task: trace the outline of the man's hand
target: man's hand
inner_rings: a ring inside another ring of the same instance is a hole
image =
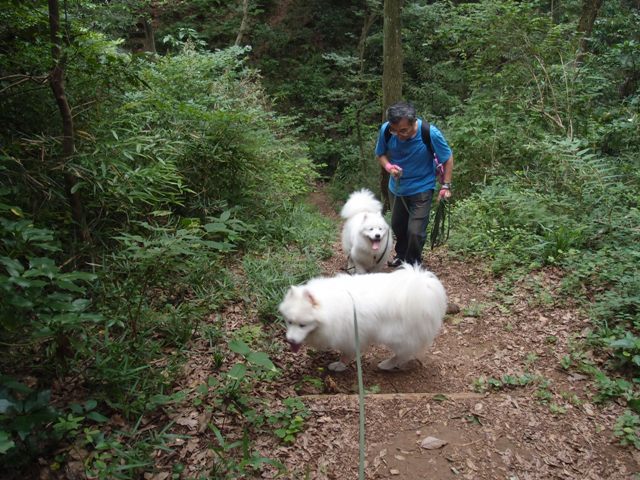
[[[387,172],[396,179],[401,177],[402,173],[402,168],[397,165],[389,163],[386,163],[384,167]]]
[[[446,183],[441,186],[438,197],[438,200],[447,199],[449,199],[452,195],[451,189],[451,185],[448,183]]]

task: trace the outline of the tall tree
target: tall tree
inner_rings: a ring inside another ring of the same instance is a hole
[[[60,12],[58,0],[48,0],[50,33],[53,64],[49,77],[49,83],[53,92],[62,120],[62,161],[64,165],[64,177],[66,194],[70,202],[72,217],[80,233],[81,238],[85,241],[90,241],[90,235],[87,225],[82,202],[77,187],[78,179],[68,169],[66,164],[75,152],[74,128],[72,112],[65,92],[65,72],[64,67],[65,59],[62,53],[62,38],[60,28]]]
[[[362,115],[364,108],[368,101],[364,90],[365,78],[365,52],[366,42],[371,28],[379,16],[379,11],[366,9],[363,16],[364,20],[358,45],[358,83],[362,89],[362,98],[357,104],[355,114],[355,121],[356,133],[360,155],[360,159],[362,171],[365,176],[367,175],[367,158],[369,158],[366,152],[364,137],[362,131]]]
[[[383,12],[384,19],[383,30],[383,74],[382,85],[383,93],[382,118],[384,122],[385,110],[392,104],[402,99],[403,54],[402,50],[401,33],[401,26],[402,0],[385,0]],[[385,170],[381,168],[381,177],[380,184],[382,195],[385,202],[385,207],[388,207],[388,183],[389,175]]]
[[[588,39],[591,35],[596,18],[603,3],[603,0],[583,0],[582,5],[582,10],[577,29],[579,34],[581,35],[577,59],[579,64],[582,58],[587,51],[587,45]]]
[[[249,0],[242,0],[242,17],[240,26],[237,35],[236,39],[234,44],[237,46],[241,44],[244,35],[248,27],[249,7]]]
[[[153,53],[157,53],[155,42],[155,37],[152,19],[144,17],[141,20],[144,32],[144,51]]]
[[[560,23],[561,13],[561,0],[551,0],[550,7],[552,18],[553,23],[556,24],[556,25]]]

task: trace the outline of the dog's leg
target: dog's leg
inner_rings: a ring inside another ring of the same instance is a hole
[[[348,273],[352,275],[355,273],[359,273],[357,271],[357,268],[355,264],[352,259],[351,255],[350,254],[347,258],[347,273]]]
[[[379,369],[388,371],[400,368],[408,362],[412,357],[408,355],[394,355],[394,356],[379,363],[378,366]]]
[[[335,361],[337,362],[333,362],[328,365],[328,369],[335,372],[340,372],[345,371],[347,367],[344,363],[340,361]]]
[[[354,357],[350,354],[345,354],[343,353],[339,361],[333,362],[328,366],[329,370],[337,372],[341,372],[347,370],[347,365],[353,361]]]

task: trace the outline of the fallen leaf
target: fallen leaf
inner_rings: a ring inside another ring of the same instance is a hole
[[[204,411],[199,415],[197,420],[199,425],[198,430],[199,433],[203,433],[207,428],[212,415],[212,412]]]
[[[400,461],[404,461],[406,458],[404,456],[400,455],[394,455],[394,459],[395,458]]]
[[[180,417],[175,420],[175,424],[176,423],[180,425],[189,427],[191,429],[195,429],[198,425],[198,420],[197,418],[185,417]]]
[[[170,472],[160,472],[150,478],[152,479],[150,480],[165,480],[170,477]]]
[[[444,446],[449,443],[447,441],[436,438],[437,437],[428,436],[422,440],[420,445],[422,448],[429,449],[438,449]]]
[[[399,475],[400,473],[400,471],[396,469],[390,469],[389,473],[392,475]]]
[[[469,469],[474,470],[472,471],[477,471],[478,469],[478,468],[470,459],[466,459],[466,463]]]

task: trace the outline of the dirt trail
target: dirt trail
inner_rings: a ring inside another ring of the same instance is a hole
[[[364,384],[369,393],[366,399],[367,478],[424,479],[547,479],[627,479],[639,471],[640,455],[632,448],[617,446],[612,431],[617,416],[625,410],[617,404],[594,405],[587,378],[560,366],[560,358],[570,354],[571,338],[580,337],[589,322],[569,300],[558,294],[559,274],[553,271],[542,272],[523,285],[514,285],[512,296],[500,296],[490,276],[478,266],[449,259],[442,250],[427,256],[427,267],[436,273],[444,284],[451,300],[461,306],[461,313],[447,316],[444,328],[431,349],[407,370],[393,373],[377,371],[376,364],[389,353],[375,349],[363,355]],[[313,414],[294,446],[278,449],[278,457],[293,471],[293,478],[357,479],[358,451],[358,407],[355,365],[341,374],[328,374],[324,367],[336,358],[335,354],[303,351],[286,366],[284,377],[303,398]],[[323,266],[326,274],[334,274],[344,266],[345,257],[336,241],[336,255]],[[311,200],[325,215],[336,217],[323,192],[312,193]],[[442,448],[426,449],[419,445],[428,436],[448,442]],[[488,386],[489,379],[502,379],[508,374],[507,383],[522,383],[526,385]],[[323,379],[322,386],[308,381],[309,377]],[[486,392],[478,382],[485,378]]]
[[[589,322],[570,301],[558,293],[559,272],[541,272],[519,285],[497,285],[481,266],[449,259],[442,249],[426,257],[427,267],[436,273],[447,289],[450,300],[462,307],[459,314],[449,315],[433,347],[406,370],[392,373],[378,371],[375,365],[389,353],[376,348],[363,355],[366,396],[366,478],[371,479],[620,479],[634,478],[640,470],[640,455],[634,448],[617,446],[613,433],[614,423],[625,407],[614,403],[596,405],[588,378],[560,366],[560,360],[571,353],[571,339],[582,336]],[[280,443],[271,435],[251,440],[262,455],[279,460],[290,470],[287,479],[358,479],[358,406],[355,364],[340,374],[328,373],[326,367],[337,355],[303,349],[295,355],[283,345],[281,354],[272,359],[283,372],[276,385],[263,392],[263,397],[271,406],[290,396],[300,396],[311,413],[292,446]],[[214,455],[208,447],[212,439],[205,425],[210,419],[202,408],[191,412],[177,412],[175,420],[192,438],[174,446],[172,457],[159,456],[158,467],[167,469],[177,460],[187,465],[184,474],[192,478],[210,470]],[[204,340],[195,345],[181,388],[196,388],[214,370],[210,348]],[[220,316],[230,330],[252,321],[249,304],[230,305]],[[322,266],[326,274],[333,275],[345,266],[346,261],[336,238],[335,255]],[[319,189],[309,197],[323,214],[338,218],[326,195]],[[447,443],[436,449],[422,448],[420,444],[428,436]],[[262,478],[275,478],[275,472],[265,472]],[[273,331],[274,339],[282,338],[282,331]],[[500,293],[510,288],[509,296]]]

